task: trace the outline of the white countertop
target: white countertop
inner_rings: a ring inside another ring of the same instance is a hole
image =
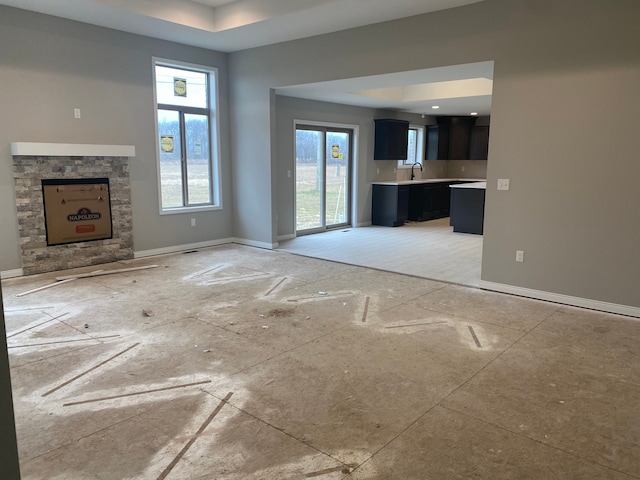
[[[434,183],[446,182],[455,181],[478,182],[483,182],[485,186],[483,187],[475,187],[478,188],[486,188],[486,179],[457,178],[439,178],[435,179],[418,179],[412,180],[398,181],[372,182],[373,185],[386,185],[390,186],[409,185],[417,184]],[[460,185],[466,185],[465,183]]]
[[[486,189],[486,181],[481,182],[467,183],[461,184],[451,185],[450,188],[461,188],[482,189]]]

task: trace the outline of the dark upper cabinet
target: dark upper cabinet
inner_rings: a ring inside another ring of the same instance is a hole
[[[490,126],[473,126],[471,129],[469,144],[469,160],[486,160],[488,157],[489,127]]]
[[[475,117],[452,117],[450,120],[450,126],[451,130],[450,137],[450,160],[463,160],[468,159],[469,149],[469,141],[471,128],[475,122]]]
[[[399,160],[406,159],[407,156],[409,121],[390,119],[375,119],[375,135],[374,160]]]
[[[450,128],[448,125],[433,125],[431,126],[427,126],[427,135],[425,153],[425,160],[449,160],[449,150]]]
[[[488,149],[488,126],[474,126],[477,117],[443,117],[437,118],[438,124],[427,127],[427,135],[425,153],[425,160],[452,160],[483,159],[487,158],[486,150]]]

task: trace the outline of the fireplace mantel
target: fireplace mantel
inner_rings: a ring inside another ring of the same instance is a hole
[[[11,142],[11,152],[12,156],[46,156],[101,157],[135,157],[135,146],[131,145],[109,145],[87,144],[38,143],[28,142]]]

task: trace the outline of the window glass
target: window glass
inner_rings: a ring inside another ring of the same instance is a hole
[[[211,203],[211,180],[208,132],[209,132],[208,115],[185,114],[185,135],[188,193],[188,204],[206,204]]]
[[[183,206],[183,183],[181,159],[182,145],[182,136],[180,130],[180,125],[179,112],[175,111],[162,110],[158,110],[158,121],[160,169],[162,208],[171,208]]]
[[[417,129],[410,128],[408,134],[408,147],[406,163],[411,165],[417,161]]]
[[[207,73],[199,72],[159,65],[156,65],[156,83],[157,103],[167,105],[185,106],[201,108],[207,108],[208,104],[207,97],[208,86],[207,85]]]
[[[408,137],[407,158],[403,160],[398,160],[398,165],[411,165],[415,163],[421,161],[418,153],[419,147],[419,133],[417,128],[411,128],[410,126],[408,133]]]

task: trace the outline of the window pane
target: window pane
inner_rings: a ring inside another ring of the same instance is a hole
[[[325,194],[326,209],[325,214],[325,221],[327,226],[342,224],[348,221],[348,202],[349,194],[348,190],[349,166],[349,134],[340,132],[327,132],[326,137],[326,148],[325,183],[326,187]]]
[[[155,69],[156,75],[156,92],[158,104],[204,108],[208,108],[207,95],[208,90],[207,85],[207,79],[208,75],[205,73],[156,65]]]
[[[409,129],[408,136],[408,146],[407,159],[406,164],[412,164],[417,161],[417,129]]]
[[[162,110],[158,110],[158,129],[160,144],[159,146],[161,195],[162,199],[162,209],[166,208],[179,207],[183,206],[183,188],[181,154],[181,142],[179,113],[174,111]]]
[[[296,130],[296,230],[300,231],[322,227],[322,198],[323,170],[322,166],[323,152],[323,131]]]
[[[209,135],[209,127],[208,116],[204,115],[190,114],[185,114],[185,139],[187,162],[188,204],[192,205],[197,204],[206,204],[211,203],[211,177]]]

